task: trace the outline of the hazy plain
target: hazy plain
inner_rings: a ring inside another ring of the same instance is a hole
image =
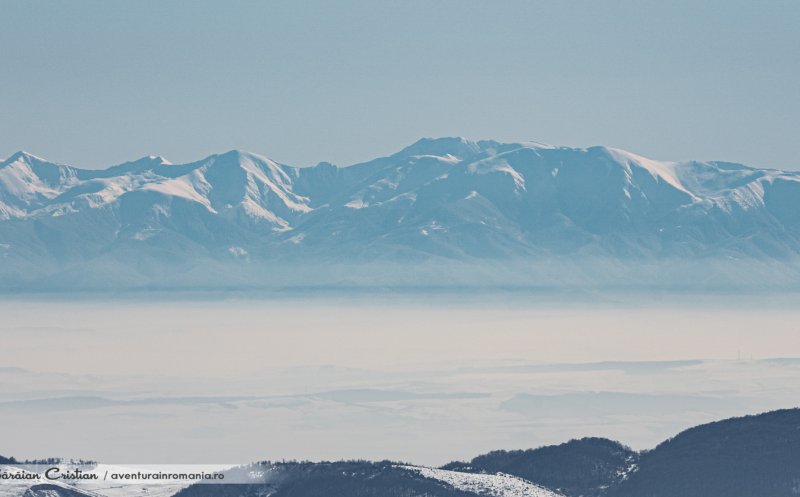
[[[1,454],[19,457],[78,456],[120,463],[212,463],[275,459],[389,458],[436,465],[499,448],[527,448],[588,435],[613,437],[636,448],[646,448],[691,425],[720,418],[795,405],[800,395],[800,313],[792,295],[780,299],[721,296],[638,300],[627,297],[563,299],[508,295],[447,297],[386,295],[380,296],[243,299],[90,299],[84,300],[10,299],[0,302],[0,419],[5,427]]]

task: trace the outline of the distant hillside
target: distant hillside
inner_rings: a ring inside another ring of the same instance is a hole
[[[446,468],[474,472],[503,472],[513,474],[573,497],[788,497],[800,494],[800,409],[787,409],[758,415],[729,419],[691,428],[664,442],[652,450],[636,453],[613,441],[591,438],[576,440],[560,445],[522,451],[495,451],[475,458],[467,463],[450,463]]]
[[[259,485],[195,485],[178,492],[175,497],[283,497],[474,497],[481,495],[493,495],[497,497],[563,497],[556,493],[516,478],[499,475],[476,475],[401,465],[387,461],[376,463],[361,461],[302,463],[264,463],[262,467],[269,468],[271,477],[267,483]]]
[[[555,490],[569,496],[600,497],[606,495],[608,489],[621,482],[635,466],[639,456],[636,452],[614,441],[598,438],[585,438],[558,445],[526,450],[508,451],[495,451],[477,457],[466,463],[457,462],[448,464],[443,468],[460,471],[495,473],[499,472],[512,474]]]
[[[664,442],[651,451],[643,453],[639,460],[637,470],[619,485],[608,492],[609,497],[788,497],[800,494],[800,409],[788,409],[759,415],[725,420],[692,428]]]

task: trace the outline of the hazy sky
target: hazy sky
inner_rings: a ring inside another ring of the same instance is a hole
[[[570,146],[609,145],[664,159],[722,159],[769,167],[800,169],[796,143],[800,110],[800,2],[794,0],[761,2],[733,0],[681,1],[468,1],[217,1],[84,1],[62,2],[0,0],[0,157],[22,148],[57,161],[95,168],[155,153],[179,163],[236,147],[261,153],[286,163],[306,166],[325,159],[343,165],[391,153],[423,136],[462,135],[472,139],[531,140]]]

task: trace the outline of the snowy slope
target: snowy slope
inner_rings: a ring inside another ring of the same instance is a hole
[[[563,497],[562,495],[514,476],[500,473],[496,474],[477,474],[414,466],[401,466],[404,468],[417,472],[424,477],[438,480],[448,484],[459,490],[470,492],[480,496],[499,497]]]
[[[38,496],[49,496],[58,497],[62,495],[94,497],[130,497],[136,495],[171,496],[190,485],[183,483],[119,483],[90,480],[86,483],[65,484],[58,481],[40,479],[27,481],[16,484],[5,482],[0,483],[0,497],[20,497],[31,487],[41,489],[33,493]],[[500,473],[496,474],[479,474],[465,473],[418,466],[396,466],[408,470],[423,477],[439,481],[459,490],[480,496],[495,497],[563,497],[562,495],[514,476]],[[101,464],[92,470],[84,471],[88,474],[95,473],[102,478],[105,471],[123,473],[139,470]],[[24,471],[8,466],[0,467],[9,473]]]

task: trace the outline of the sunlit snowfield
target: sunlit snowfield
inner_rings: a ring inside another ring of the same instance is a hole
[[[0,419],[4,428],[2,453],[19,457],[68,456],[129,463],[181,462],[186,463],[239,462],[267,459],[387,458],[434,465],[493,449],[527,448],[588,435],[612,437],[637,448],[646,448],[687,427],[710,420],[796,405],[800,395],[800,311],[795,298],[693,297],[638,303],[623,297],[568,304],[558,300],[516,296],[418,297],[377,297],[185,301],[90,300],[86,301],[0,301]]]

